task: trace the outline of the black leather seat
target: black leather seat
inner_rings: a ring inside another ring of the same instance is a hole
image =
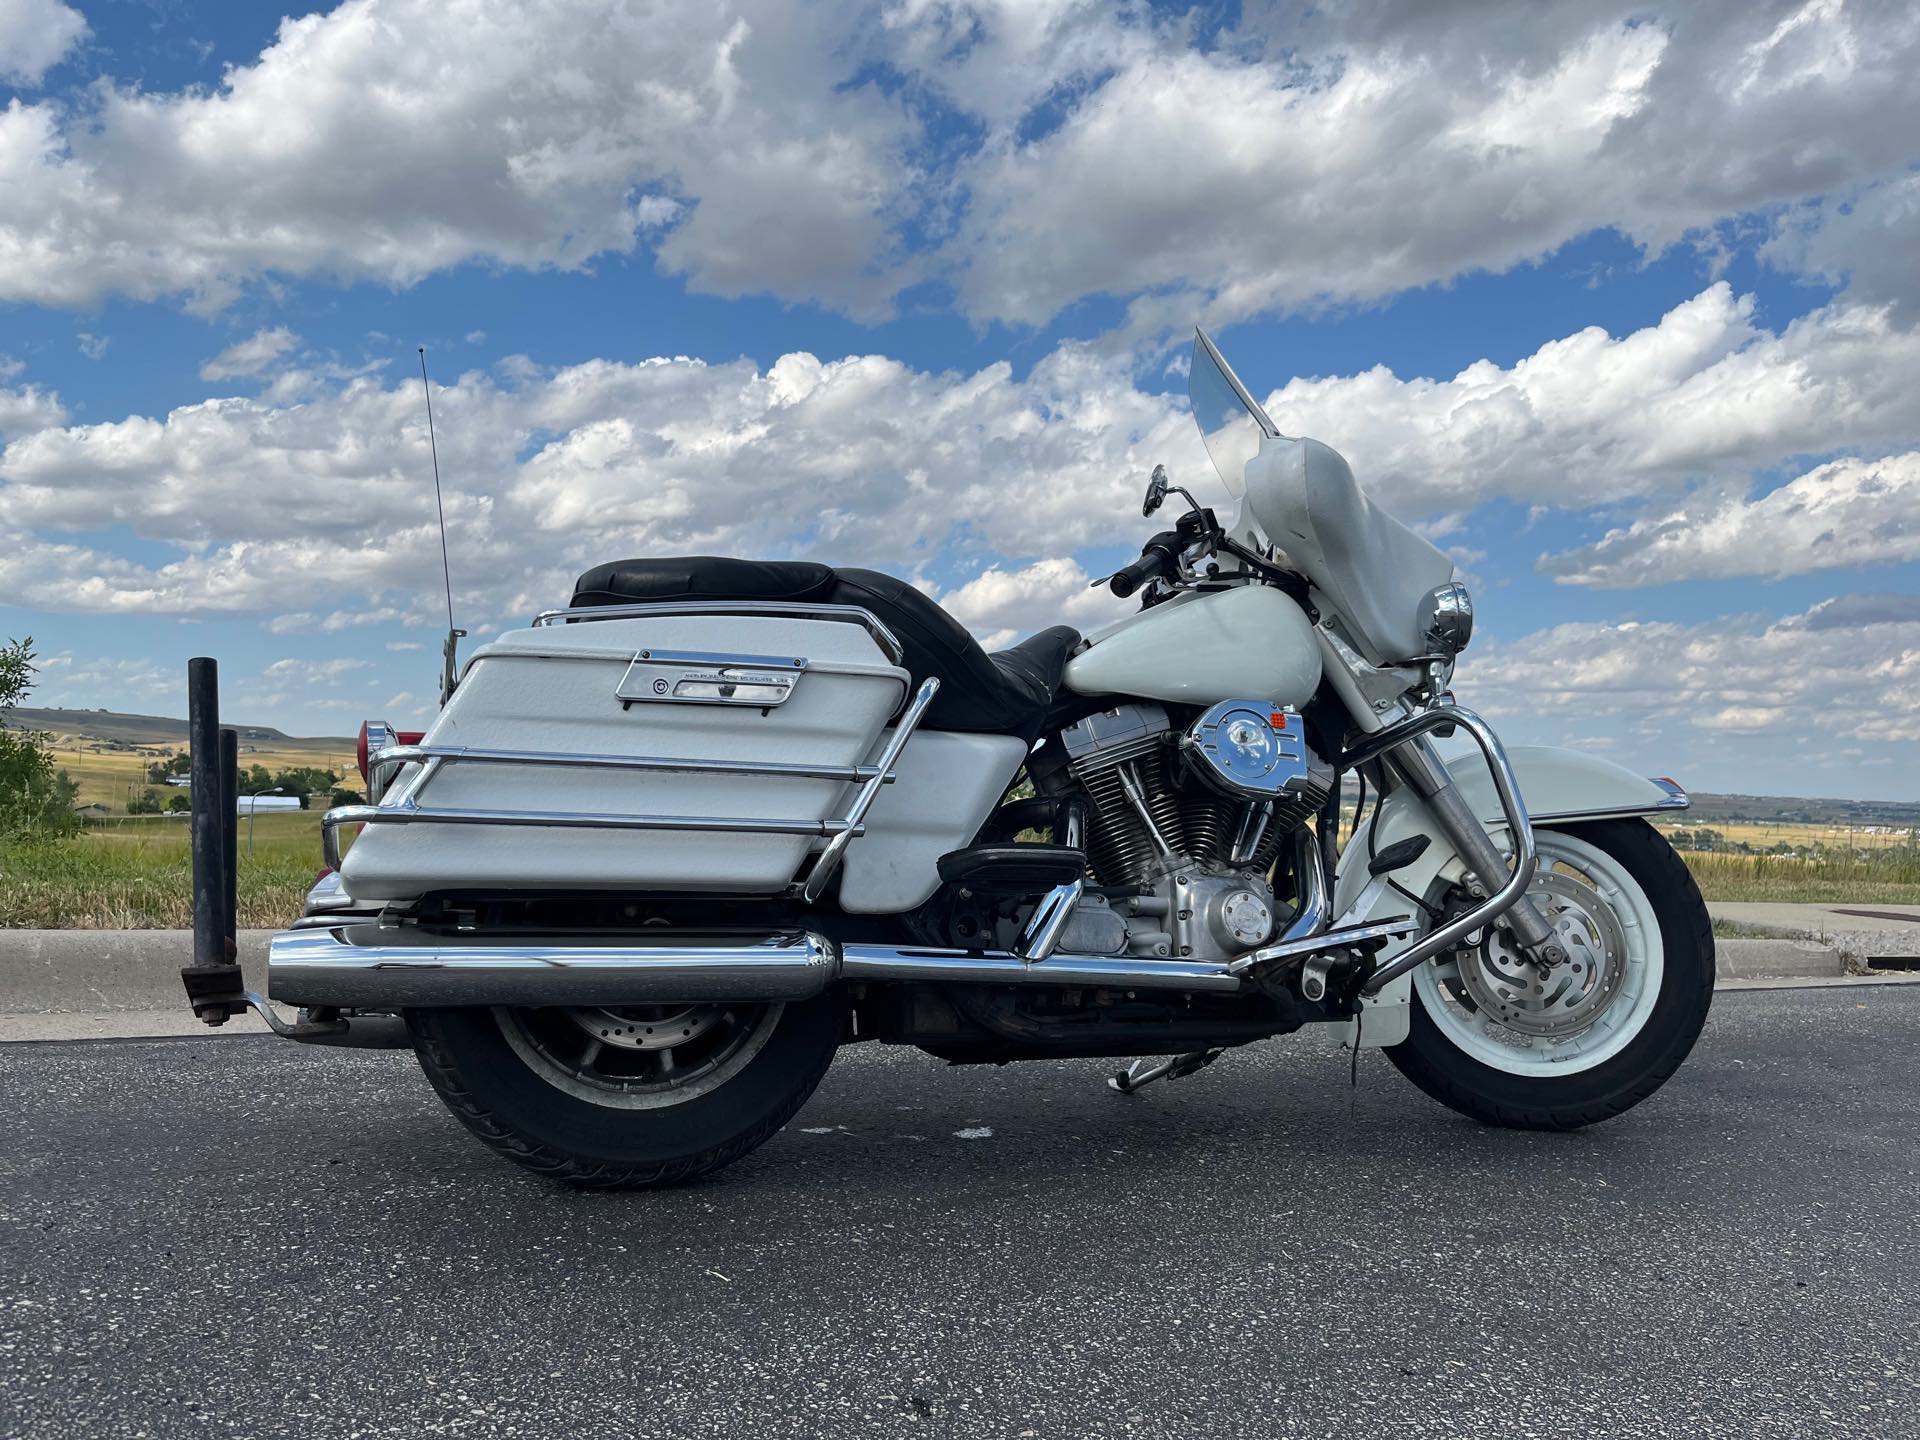
[[[687,599],[748,600],[855,605],[872,612],[900,639],[914,686],[933,675],[942,685],[924,721],[928,728],[977,733],[1014,734],[1031,741],[1040,733],[1069,656],[1081,639],[1077,631],[1063,625],[1042,630],[1013,648],[989,655],[956,620],[911,584],[880,572],[797,561],[754,561],[728,557],[699,556],[617,561],[595,567],[579,577],[571,604],[578,607]]]

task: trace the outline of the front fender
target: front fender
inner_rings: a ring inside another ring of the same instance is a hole
[[[1684,810],[1690,801],[1673,781],[1643,778],[1613,762],[1583,752],[1551,747],[1516,747],[1506,751],[1535,830],[1563,823]],[[1431,843],[1417,861],[1394,872],[1393,879],[1412,894],[1424,896],[1437,879],[1457,879],[1465,874],[1458,856],[1414,790],[1403,786],[1389,793],[1349,842],[1339,864],[1333,913],[1347,924],[1408,914],[1410,902],[1390,888],[1378,889],[1360,914],[1347,913],[1362,901],[1369,879],[1368,855],[1414,835],[1427,835]],[[1406,1037],[1412,976],[1390,983],[1366,1006],[1359,1043],[1369,1046],[1393,1045]],[[1448,769],[1464,798],[1498,841],[1507,827],[1486,763],[1477,751],[1447,760]],[[1387,945],[1380,953],[1383,962],[1414,942],[1415,936]]]

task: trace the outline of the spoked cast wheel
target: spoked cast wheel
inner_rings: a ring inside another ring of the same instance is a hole
[[[1662,837],[1642,820],[1599,822],[1537,833],[1538,867],[1529,895],[1551,922],[1570,959],[1546,972],[1513,950],[1511,936],[1497,926],[1451,958],[1415,970],[1409,1038],[1386,1052],[1398,1067],[1433,1098],[1484,1122],[1522,1128],[1571,1129],[1620,1114],[1656,1091],[1685,1059],[1703,1026],[1712,996],[1715,963],[1709,917],[1692,877]]]
[[[551,1177],[594,1189],[678,1184],[731,1163],[779,1131],[817,1087],[843,1034],[845,1002],[824,996],[798,1004],[657,1006],[640,1008],[420,1009],[406,1015],[421,1066],[443,1101],[484,1143],[511,1160]]]

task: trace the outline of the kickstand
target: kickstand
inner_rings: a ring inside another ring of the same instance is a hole
[[[1131,1093],[1156,1080],[1179,1078],[1192,1074],[1212,1063],[1225,1053],[1223,1049],[1211,1049],[1158,1059],[1142,1059],[1109,1077],[1108,1086],[1119,1093]]]

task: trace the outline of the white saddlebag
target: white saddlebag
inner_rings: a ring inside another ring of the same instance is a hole
[[[863,626],[834,620],[779,616],[663,615],[540,627],[506,633],[474,654],[454,695],[424,737],[422,746],[854,767],[864,762],[907,692],[908,672],[892,664]],[[364,826],[341,866],[345,888],[358,901],[406,900],[430,891],[522,888],[671,890],[766,894],[785,887],[824,840],[819,835],[755,833],[740,829],[559,828],[515,824],[377,823]],[[447,760],[409,797],[420,767],[409,764],[389,783],[382,809],[410,801],[424,811],[447,809],[694,817],[706,820],[830,821],[845,812],[855,788],[844,780]]]

